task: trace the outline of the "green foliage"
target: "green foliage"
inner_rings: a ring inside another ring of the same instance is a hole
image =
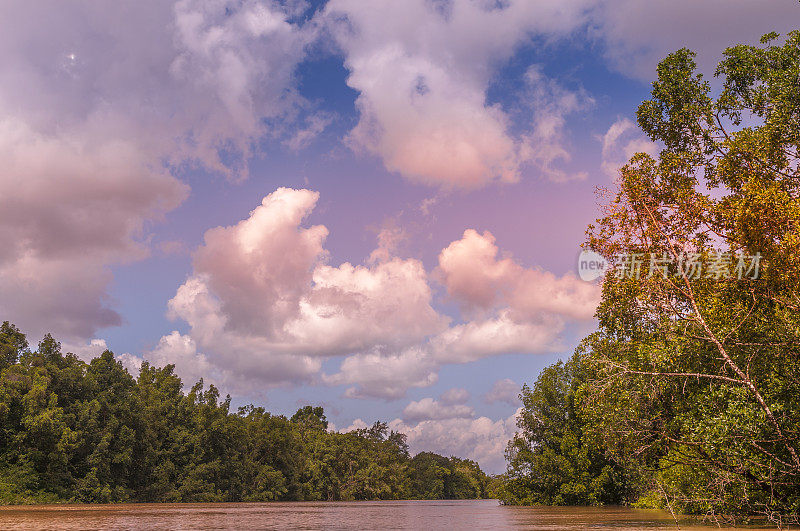
[[[29,350],[24,334],[6,321],[0,331],[0,503],[212,502],[294,500],[365,500],[418,498],[485,498],[488,479],[475,462],[429,454],[411,459],[404,434],[389,430],[386,423],[376,422],[372,427],[349,433],[331,433],[322,407],[303,406],[289,419],[250,405],[231,413],[229,396],[221,400],[219,390],[200,381],[185,394],[171,364],[160,369],[145,362],[135,380],[108,350],[87,364],[72,354],[62,354],[60,344],[47,334],[34,352]],[[419,471],[429,455],[447,472],[441,489],[436,474],[429,477]]]
[[[760,278],[703,274],[690,276],[673,266],[668,277],[659,274],[624,278],[609,272],[604,281],[602,301],[598,309],[599,330],[584,341],[589,375],[584,413],[605,449],[628,473],[641,496],[637,505],[658,505],[682,512],[738,517],[762,513],[782,524],[798,520],[800,509],[800,334],[797,302],[800,298],[800,89],[800,33],[792,31],[780,45],[775,34],[765,35],[760,46],[736,46],[727,50],[715,74],[722,79],[722,91],[713,98],[710,87],[695,70],[692,52],[680,50],[661,62],[651,98],[638,108],[639,126],[664,148],[657,159],[639,153],[620,171],[619,192],[596,227],[589,228],[590,246],[610,258],[621,253],[671,257],[674,264],[692,252],[707,266],[715,256],[761,255]]]
[[[474,461],[453,457],[447,458],[443,456],[428,452],[421,452],[412,459],[410,465],[411,470],[410,475],[412,488],[419,499],[462,499],[485,498],[490,497],[488,491],[489,479]]]
[[[0,326],[0,371],[15,363],[19,357],[28,347],[27,341],[24,334],[6,320]]]
[[[583,341],[577,359],[545,369],[533,389],[523,389],[522,433],[508,446],[509,467],[501,498],[514,503],[598,503],[618,501],[717,518],[768,517],[781,526],[800,523],[800,201],[800,32],[794,31],[781,44],[776,33],[765,35],[758,46],[737,46],[727,49],[715,73],[722,81],[718,95],[696,70],[692,52],[684,49],[671,54],[659,65],[650,100],[643,102],[638,111],[639,126],[663,148],[657,158],[639,153],[619,173],[618,190],[595,226],[588,227],[588,246],[613,262],[618,255],[670,258],[669,275],[643,273],[638,276],[607,272],[597,313],[599,329]],[[705,268],[724,253],[735,263],[737,256],[761,254],[760,275],[712,274]],[[690,254],[703,266],[701,275],[691,275],[679,265]]]
[[[620,468],[604,456],[603,449],[590,435],[588,422],[583,411],[581,401],[587,379],[578,353],[565,364],[561,362],[544,369],[531,389],[525,385],[520,396],[523,402],[523,408],[518,420],[519,433],[509,442],[507,450],[508,469],[500,498],[504,504],[581,505],[619,504],[625,501],[624,477]]]

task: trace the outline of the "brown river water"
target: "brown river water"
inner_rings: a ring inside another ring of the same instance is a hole
[[[74,505],[28,506],[0,507],[0,530],[27,529],[45,530],[154,529],[192,530],[211,529],[249,530],[254,529],[289,529],[300,530],[323,529],[459,529],[599,530],[673,530],[678,528],[670,515],[666,512],[612,507],[596,508],[509,507],[499,505],[496,500],[460,500],[453,501],[318,502],[270,503]],[[715,527],[680,522],[680,529],[719,529]]]

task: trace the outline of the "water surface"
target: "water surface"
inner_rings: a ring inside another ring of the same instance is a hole
[[[667,512],[613,507],[599,508],[508,507],[499,505],[496,500],[459,500],[453,501],[316,502],[270,503],[182,504],[61,505],[0,507],[0,529],[52,529],[79,530],[122,529],[163,529],[188,530],[221,529],[241,530],[256,529],[291,529],[298,530],[321,529],[513,529],[546,530],[608,529],[617,530],[674,530],[678,527]],[[680,529],[719,529],[714,526],[691,525],[681,522]]]

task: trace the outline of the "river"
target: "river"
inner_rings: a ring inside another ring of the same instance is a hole
[[[496,500],[459,500],[453,501],[320,502],[266,503],[139,504],[22,506],[0,507],[0,529],[8,530],[21,529],[95,530],[106,529],[168,529],[183,530],[226,529],[236,530],[263,529],[446,529],[456,531],[462,529],[508,529],[553,530],[602,529],[623,530],[673,530],[677,528],[671,516],[666,512],[613,507],[599,508],[573,507],[568,508],[500,506]],[[719,529],[714,526],[691,525],[681,522],[680,529]]]

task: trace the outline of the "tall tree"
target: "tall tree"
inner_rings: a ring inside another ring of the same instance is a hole
[[[582,397],[587,379],[579,351],[567,363],[559,362],[543,370],[532,388],[524,386],[520,395],[523,405],[518,421],[519,431],[509,443],[507,450],[508,469],[500,500],[507,504],[588,505],[619,504],[626,501],[625,478],[622,469],[605,456],[603,448],[591,434],[586,416],[582,408]]]
[[[800,509],[800,335],[800,45],[800,33],[792,31],[781,45],[776,34],[765,35],[760,46],[736,46],[727,50],[715,74],[722,80],[722,91],[714,98],[709,84],[695,71],[694,54],[684,49],[668,56],[659,66],[651,98],[640,106],[637,121],[650,138],[664,146],[657,159],[639,153],[620,171],[618,192],[600,221],[589,229],[589,246],[617,264],[606,276],[598,314],[600,329],[585,341],[594,370],[588,411],[606,445],[619,461],[651,478],[652,495],[679,509],[716,515],[760,512],[777,519],[796,519]]]

